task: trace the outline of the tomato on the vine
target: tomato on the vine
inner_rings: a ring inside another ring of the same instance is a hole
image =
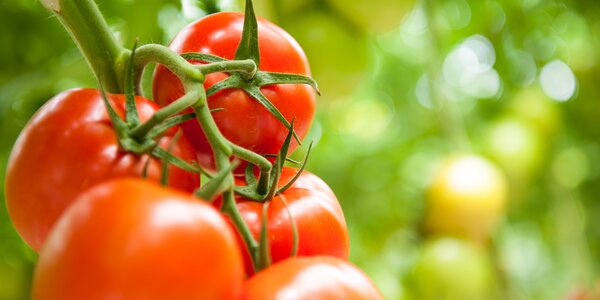
[[[293,257],[276,264],[256,274],[244,283],[242,299],[247,300],[321,299],[371,300],[384,299],[379,291],[365,273],[346,261],[326,256],[316,256],[312,257]]]
[[[213,207],[200,199],[138,179],[116,179],[93,187],[81,194],[52,230],[42,250],[34,276],[33,289],[33,299],[227,299],[239,299],[243,282],[243,269],[241,255],[233,232],[223,216]]]
[[[162,162],[147,155],[138,156],[121,150],[104,102],[99,91],[95,89],[76,89],[63,92],[46,103],[29,122],[21,133],[12,151],[8,165],[6,179],[6,196],[8,212],[16,229],[25,241],[35,250],[39,250],[52,226],[80,192],[92,185],[111,178],[132,176],[141,177],[146,163],[150,158],[147,168],[147,178],[159,181],[161,174]],[[169,169],[168,186],[190,192],[199,186],[199,176],[171,165]],[[171,147],[172,154],[188,161],[196,160],[195,153],[185,137],[181,136]],[[141,97],[136,97],[136,103],[141,121],[147,120],[158,109],[157,105]],[[125,95],[107,95],[109,101],[119,115],[123,116],[125,108]],[[163,148],[171,144],[176,129],[168,131],[158,142]]]
[[[208,104],[211,109],[219,109],[212,113],[215,122],[225,137],[235,144],[261,154],[277,154],[290,130],[258,102],[239,89],[226,89],[208,97]],[[189,25],[180,32],[169,47],[177,53],[196,52],[215,55],[228,59],[233,59],[242,34],[244,15],[239,13],[225,12],[207,16]],[[260,63],[258,67],[262,71],[311,75],[305,54],[295,40],[282,29],[266,20],[258,18],[258,41],[260,48]],[[311,86],[299,84],[277,84],[262,87],[261,91],[289,122],[294,121],[294,129],[299,138],[305,137],[315,112],[315,92]],[[159,65],[154,75],[153,92],[155,101],[162,105],[169,104],[185,93],[180,80],[164,66]],[[186,135],[199,154],[200,163],[205,166],[212,166],[211,148],[197,122],[189,121],[182,125]],[[216,83],[228,77],[226,73],[216,73],[207,75],[204,86],[208,89]],[[297,146],[296,140],[291,142],[290,152]]]
[[[269,201],[267,213],[267,227],[269,248],[273,263],[286,259],[292,255],[294,243],[293,221],[297,229],[298,239],[297,256],[327,255],[347,260],[349,255],[349,236],[343,212],[337,199],[327,184],[315,175],[304,171],[292,186]],[[238,197],[237,206],[243,218],[247,223],[254,237],[258,239],[260,235],[263,212],[263,206],[267,204],[245,199]],[[293,168],[285,167],[282,172],[278,186],[280,187],[288,183],[298,170]],[[243,249],[246,271],[249,275],[254,273],[249,253]],[[240,237],[240,244],[243,244]]]

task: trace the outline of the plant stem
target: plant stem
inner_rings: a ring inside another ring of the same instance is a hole
[[[212,148],[215,158],[215,164],[218,170],[230,168],[229,156],[233,153],[229,141],[223,137],[215,123],[210,112],[210,109],[206,103],[206,93],[202,88],[200,100],[193,107],[197,118]],[[243,219],[237,207],[234,196],[233,185],[232,187],[223,193],[223,198],[222,211],[229,216],[243,239],[251,256],[252,260],[255,265],[258,261],[259,250],[259,246],[246,223]],[[233,181],[233,176],[230,172],[227,179]]]
[[[107,92],[114,93],[123,93],[123,89],[125,64],[131,51],[124,48],[118,43],[101,14],[97,6],[93,0],[41,0],[42,4],[56,15],[62,24],[70,34],[84,56],[100,84]]]
[[[270,177],[270,173],[272,166],[269,160],[262,156],[256,153],[232,143],[231,144],[232,149],[234,155],[255,165],[259,166],[260,170],[260,174],[257,187],[257,191],[261,196],[267,194]]]
[[[136,49],[135,61],[134,63],[136,72],[135,73],[141,76],[143,68],[149,63],[154,62],[162,64],[172,72],[185,84],[190,81],[197,81],[202,82],[204,79],[203,73],[179,55],[165,46],[157,44],[145,44]]]
[[[158,124],[170,117],[184,110],[194,104],[198,100],[200,96],[198,91],[193,90],[188,92],[175,101],[155,112],[150,119],[136,127],[130,132],[130,136],[135,139],[141,139],[151,130]]]
[[[256,63],[252,60],[249,59],[245,60],[235,60],[219,62],[201,65],[194,66],[204,74],[208,74],[218,72],[226,72],[241,71],[246,73],[251,79],[258,70]]]

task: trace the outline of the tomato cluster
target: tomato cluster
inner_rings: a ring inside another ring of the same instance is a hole
[[[314,115],[315,101],[310,80],[299,76],[310,76],[308,63],[302,50],[292,37],[276,25],[261,19],[256,22],[256,39],[249,38],[249,46],[243,43],[252,26],[247,16],[236,13],[218,13],[204,18],[183,29],[170,46],[169,58],[191,52],[207,60],[173,61],[189,69],[191,80],[184,78],[168,62],[158,67],[153,82],[155,101],[134,95],[135,49],[132,53],[125,81],[125,94],[108,94],[96,89],[76,89],[63,92],[46,103],[26,125],[13,149],[7,171],[6,192],[9,213],[17,231],[40,256],[33,282],[33,299],[315,299],[381,299],[380,293],[364,273],[348,262],[349,236],[341,206],[332,190],[318,177],[301,169],[283,166],[288,151],[296,147],[307,132]],[[229,86],[208,95],[190,93],[198,88],[209,91],[229,78],[238,78],[239,86]],[[241,74],[230,62],[253,60],[257,69]],[[259,56],[240,57],[240,48],[251,47],[254,40],[260,47]],[[244,158],[248,164],[244,178],[228,161]],[[200,97],[192,104],[181,108],[188,94]],[[215,72],[194,68],[215,63]],[[203,70],[208,73],[196,76],[193,70]],[[239,147],[231,153],[226,152],[227,147]],[[209,180],[201,185],[201,173]],[[220,149],[214,140],[223,141]],[[270,161],[272,169],[265,170]]]

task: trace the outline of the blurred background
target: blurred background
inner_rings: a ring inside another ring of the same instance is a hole
[[[590,0],[254,0],[258,14],[284,27],[302,44],[323,94],[318,100],[318,116],[307,139],[317,142],[307,168],[322,177],[335,191],[345,211],[351,237],[351,260],[369,274],[388,299],[600,299],[598,290],[600,258],[600,167],[592,162],[600,160],[600,64],[600,1]],[[60,23],[35,0],[0,0],[0,180],[4,182],[5,165],[16,137],[31,115],[52,96],[68,88],[97,86],[86,64]],[[241,10],[236,0],[208,3],[198,0],[162,1],[98,0],[101,9],[124,45],[131,45],[137,36],[142,43],[153,42],[167,44],[180,28],[205,14],[208,9]],[[0,203],[0,299],[27,299],[36,255],[23,243],[10,224],[3,199]],[[295,155],[301,158],[306,150],[300,148]]]

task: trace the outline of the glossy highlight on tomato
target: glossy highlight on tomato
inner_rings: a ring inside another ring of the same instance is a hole
[[[269,201],[267,213],[267,228],[271,258],[273,263],[286,259],[292,255],[294,241],[293,236],[292,219],[296,226],[298,235],[297,256],[327,255],[348,261],[349,251],[349,239],[347,227],[341,207],[337,199],[327,184],[315,175],[305,171],[292,186]],[[237,205],[243,218],[247,223],[255,238],[259,238],[260,234],[264,203],[238,198]],[[285,167],[283,171],[278,186],[280,187],[289,182],[298,170],[294,168]],[[243,250],[247,274],[254,273],[248,251]]]
[[[225,137],[235,144],[261,154],[277,154],[289,130],[258,102],[239,89],[225,89],[207,98],[210,109],[221,109],[211,113],[218,127]],[[240,13],[224,12],[207,16],[189,25],[178,34],[170,45],[171,49],[178,53],[197,52],[216,55],[228,59],[233,59],[242,34],[244,15]],[[309,66],[305,55],[297,42],[282,29],[268,21],[258,18],[258,39],[260,50],[260,59],[259,70],[264,71],[310,75]],[[279,84],[260,88],[263,93],[290,123],[294,119],[294,130],[300,138],[305,136],[313,119],[315,110],[315,93],[311,86],[299,84]],[[184,94],[184,90],[178,78],[163,66],[159,64],[154,75],[153,86],[154,100],[160,104],[165,105],[172,102]],[[211,149],[198,123],[193,121],[188,121],[182,125],[185,133],[199,154],[200,163],[204,166],[212,166]],[[228,77],[225,73],[208,74],[204,85],[206,89]],[[297,146],[296,141],[292,141],[290,152]]]
[[[271,300],[304,299],[335,300],[341,299],[350,300],[374,300],[383,299],[378,289],[364,273],[352,264],[334,257],[320,256],[312,257],[295,257],[287,259],[264,270],[247,280],[244,284],[242,300]]]
[[[243,282],[243,267],[241,257],[234,234],[223,216],[215,209],[201,199],[139,179],[116,179],[93,187],[82,194],[66,212],[51,232],[47,242],[42,249],[33,282],[33,299],[61,300],[100,299],[208,299],[239,299]]]
[[[88,187],[108,179],[118,177],[141,177],[148,155],[140,156],[125,152],[121,149],[100,92],[95,89],[75,89],[63,92],[50,100],[39,110],[22,131],[12,151],[8,165],[6,179],[6,195],[8,212],[15,227],[27,244],[37,251],[41,248],[48,232],[63,212],[74,200],[77,195]],[[168,185],[181,190],[191,192],[199,185],[199,176],[170,165],[169,170]],[[196,157],[193,148],[183,136],[174,143],[171,153],[187,161],[194,161]],[[142,97],[135,97],[141,121],[147,120],[158,109],[157,105]],[[161,176],[162,162],[151,158],[147,170],[147,177],[158,182]],[[118,114],[123,117],[125,108],[125,95],[108,95],[109,100]],[[163,148],[170,144],[176,129],[171,129],[159,141]]]

